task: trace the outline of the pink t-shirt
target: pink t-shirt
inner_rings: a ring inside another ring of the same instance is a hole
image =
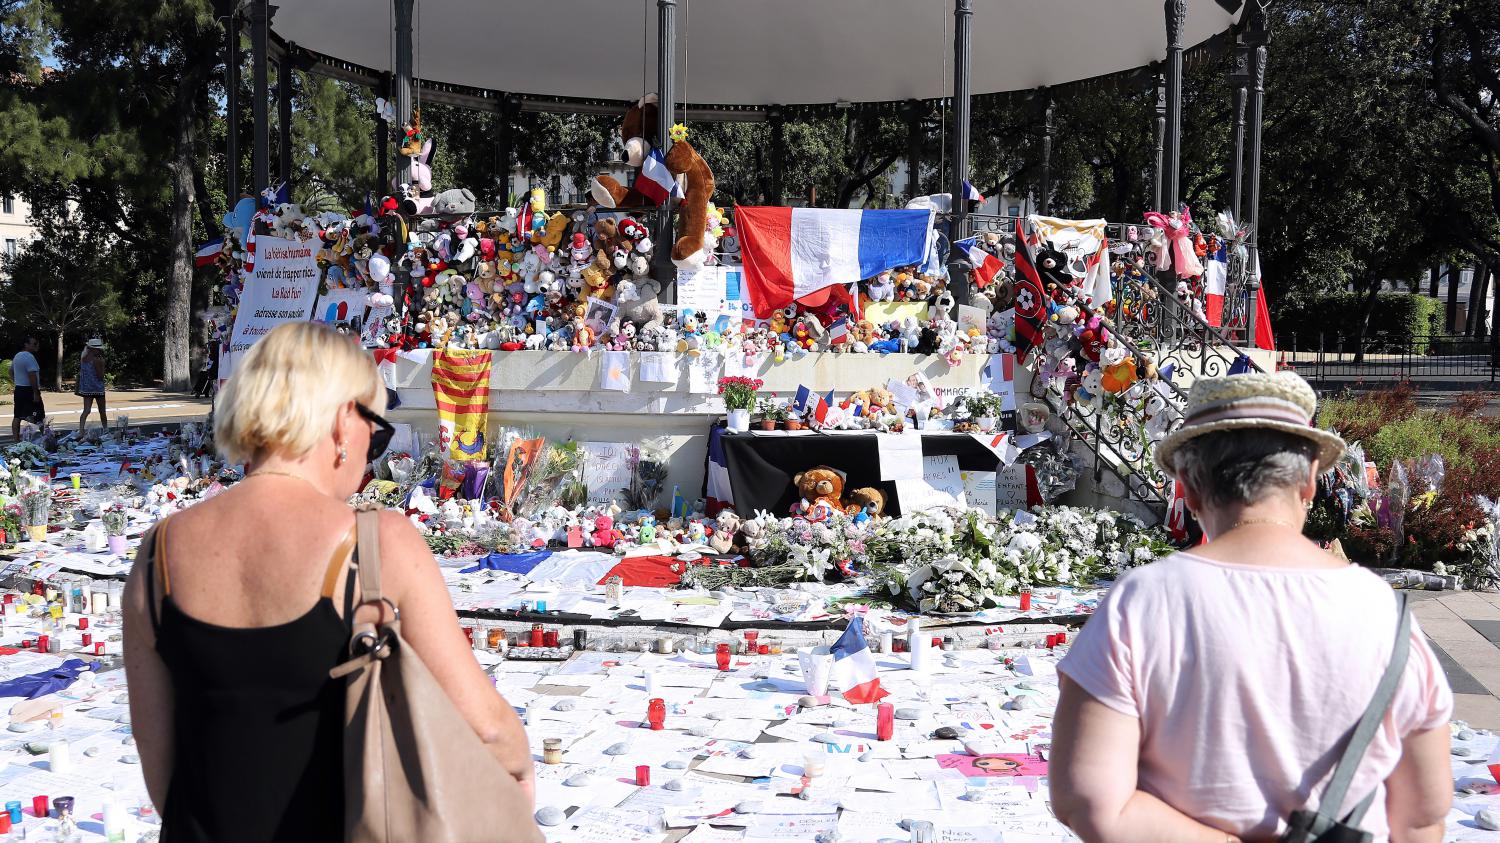
[[[1279,834],[1292,810],[1315,807],[1349,731],[1366,708],[1392,652],[1397,620],[1393,590],[1376,575],[1356,566],[1332,569],[1288,569],[1224,563],[1179,553],[1123,575],[1082,630],[1059,669],[1100,702],[1142,723],[1137,785],[1192,818],[1237,835]],[[1344,806],[1350,808],[1374,788],[1381,788],[1361,827],[1383,838],[1387,831],[1383,783],[1400,758],[1402,737],[1414,732],[1445,726],[1454,704],[1445,676],[1413,617],[1409,658],[1393,703],[1363,759]]]

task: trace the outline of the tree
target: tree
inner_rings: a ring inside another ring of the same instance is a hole
[[[1500,11],[1493,3],[1449,2],[1433,17],[1428,36],[1431,52],[1431,84],[1438,103],[1458,122],[1468,153],[1455,169],[1459,178],[1469,182],[1468,198],[1484,201],[1457,202],[1454,217],[1460,241],[1492,267],[1500,267],[1500,104],[1495,100],[1500,93]]]
[[[300,201],[319,189],[337,198],[340,209],[361,209],[367,192],[376,189],[376,164],[374,144],[374,96],[368,89],[348,83],[299,72],[292,123],[294,196]]]
[[[61,390],[66,367],[65,340],[122,324],[125,318],[116,293],[121,273],[128,270],[111,259],[107,235],[88,225],[77,211],[70,208],[60,193],[41,206],[32,206],[32,220],[39,237],[13,258],[6,258],[3,269],[10,279],[0,290],[0,313],[20,333],[45,332],[53,341],[52,388]]]

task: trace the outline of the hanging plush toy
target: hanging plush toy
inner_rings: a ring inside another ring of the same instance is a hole
[[[626,112],[619,129],[619,135],[625,146],[627,163],[633,167],[640,168],[653,148],[659,145],[658,126],[658,98],[656,94],[648,94],[640,99],[637,104]],[[595,177],[590,187],[590,197],[600,206],[606,208],[626,208],[652,206],[657,204],[634,188],[622,185],[610,175],[602,174]]]
[[[1149,211],[1144,215],[1147,222],[1164,231],[1171,251],[1171,261],[1179,278],[1192,278],[1202,275],[1204,270],[1195,251],[1191,230],[1192,222],[1190,210],[1185,205],[1180,212],[1175,211],[1168,215],[1155,211]]]
[[[680,123],[671,128],[673,146],[665,158],[665,166],[672,175],[686,178],[686,188],[679,210],[679,230],[683,232],[671,248],[671,259],[680,268],[698,268],[704,266],[713,247],[708,243],[708,214],[709,202],[715,190],[715,180],[711,169],[687,139],[687,128]]]

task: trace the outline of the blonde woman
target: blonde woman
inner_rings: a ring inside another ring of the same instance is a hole
[[[1309,385],[1291,371],[1199,380],[1193,387],[1182,426],[1156,446],[1156,462],[1174,474],[1210,541],[1129,573],[1112,588],[1063,661],[1049,777],[1055,814],[1085,841],[1271,841],[1286,832],[1293,812],[1317,809],[1392,843],[1441,840],[1452,793],[1448,725],[1454,703],[1444,673],[1414,620],[1399,641],[1401,604],[1379,576],[1327,553],[1301,534],[1320,473],[1343,455],[1343,440],[1314,426],[1316,397]],[[1392,663],[1393,695],[1372,717],[1373,741],[1354,750],[1353,774],[1344,787],[1331,787],[1337,762]],[[1322,805],[1324,794],[1342,792],[1336,804]]]
[[[368,459],[386,448],[393,429],[381,418],[386,396],[371,357],[348,338],[314,322],[275,328],[248,351],[220,397],[215,422],[216,443],[226,459],[246,464],[247,477],[228,491],[163,520],[134,570],[126,590],[125,649],[133,727],[151,797],[162,812],[165,839],[176,841],[340,840],[344,837],[343,680],[330,680],[328,671],[345,658],[356,587],[354,514],[345,501],[359,487]],[[413,527],[396,512],[381,516],[382,588],[401,610],[403,635],[497,759],[530,791],[532,762],[522,724],[476,663],[459,626],[436,562]]]

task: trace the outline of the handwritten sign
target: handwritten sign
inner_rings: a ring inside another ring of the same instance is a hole
[[[996,472],[976,471],[961,471],[960,475],[963,481],[964,496],[968,505],[982,509],[987,514],[991,516],[995,514],[997,496],[996,491]]]
[[[1027,508],[1027,465],[1016,463],[1005,467],[995,473],[996,498],[995,503],[996,508],[1005,510],[1022,509]]]
[[[941,455],[922,458],[923,472],[920,478],[899,479],[895,481],[902,512],[909,513],[939,507],[965,505],[964,483],[956,455]]]
[[[258,235],[256,261],[252,277],[246,281],[236,314],[228,350],[231,355],[237,355],[248,349],[261,337],[284,322],[308,320],[315,304],[320,273],[315,257],[315,248],[312,243]]]
[[[607,442],[581,442],[580,447],[584,454],[583,479],[588,489],[588,499],[591,504],[608,504],[623,498],[631,480],[628,447],[626,443]]]

